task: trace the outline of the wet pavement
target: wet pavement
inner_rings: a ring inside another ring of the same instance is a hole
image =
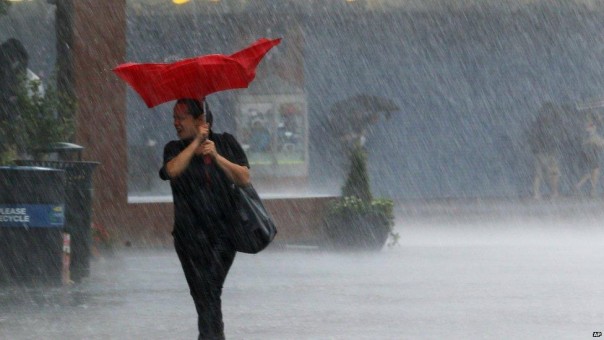
[[[236,339],[585,339],[604,329],[604,250],[604,214],[591,212],[561,216],[553,212],[561,210],[553,206],[550,214],[529,215],[523,214],[476,214],[460,217],[441,212],[440,218],[397,217],[397,230],[401,236],[400,245],[375,253],[344,253],[291,245],[282,249],[270,249],[258,255],[238,254],[224,289],[223,307],[227,338]],[[95,259],[91,265],[91,277],[84,282],[68,287],[42,288],[0,288],[0,339],[196,339],[196,316],[177,257],[172,249],[122,249],[113,255]]]

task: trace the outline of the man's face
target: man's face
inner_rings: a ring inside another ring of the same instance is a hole
[[[189,113],[187,105],[183,103],[180,103],[174,106],[173,113],[173,122],[179,139],[184,140],[193,138],[197,135],[198,131],[198,126],[205,122],[205,115],[195,118]]]

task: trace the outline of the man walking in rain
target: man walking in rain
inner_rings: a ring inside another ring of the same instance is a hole
[[[559,166],[561,139],[559,121],[557,117],[558,114],[552,106],[551,110],[542,110],[529,131],[529,145],[534,157],[533,198],[539,200],[542,198],[541,186],[542,182],[547,181],[549,188],[551,198],[557,198],[559,194],[560,164]]]
[[[591,181],[591,186],[590,193],[591,197],[595,197],[599,180],[600,172],[600,153],[604,147],[604,138],[599,135],[595,124],[592,119],[588,119],[586,124],[583,138],[581,155],[582,161],[587,169],[587,171],[575,186],[575,192],[580,193],[582,188],[587,181]]]
[[[203,102],[192,99],[179,99],[173,110],[174,126],[179,138],[166,144],[164,151],[164,162],[159,175],[164,180],[170,180],[174,203],[175,220],[173,233],[175,248],[181,263],[198,315],[199,340],[224,339],[224,328],[221,309],[221,297],[223,284],[235,257],[236,252],[227,234],[234,216],[228,196],[229,184],[246,185],[250,182],[249,166],[246,155],[234,137],[227,133],[218,134],[211,131],[212,117]]]

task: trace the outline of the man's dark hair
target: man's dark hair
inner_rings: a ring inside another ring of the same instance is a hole
[[[178,99],[176,104],[184,104],[188,107],[188,112],[195,118],[199,117],[205,113],[206,115],[206,122],[212,126],[213,118],[212,113],[210,110],[207,102],[198,100],[196,99],[184,98],[182,99]]]

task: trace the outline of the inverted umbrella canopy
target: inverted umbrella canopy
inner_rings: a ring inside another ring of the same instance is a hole
[[[335,115],[350,114],[357,112],[369,114],[381,112],[384,112],[389,119],[391,113],[400,110],[399,106],[392,100],[388,98],[365,94],[359,94],[337,102],[333,104],[330,111]]]
[[[280,43],[281,38],[272,40],[261,38],[246,48],[229,56],[217,54],[206,55],[170,63],[127,63],[120,65],[113,70],[118,76],[129,84],[141,97],[149,108],[153,107],[162,103],[182,98],[204,99],[207,95],[220,91],[248,87],[255,77],[257,66],[269,50]]]

